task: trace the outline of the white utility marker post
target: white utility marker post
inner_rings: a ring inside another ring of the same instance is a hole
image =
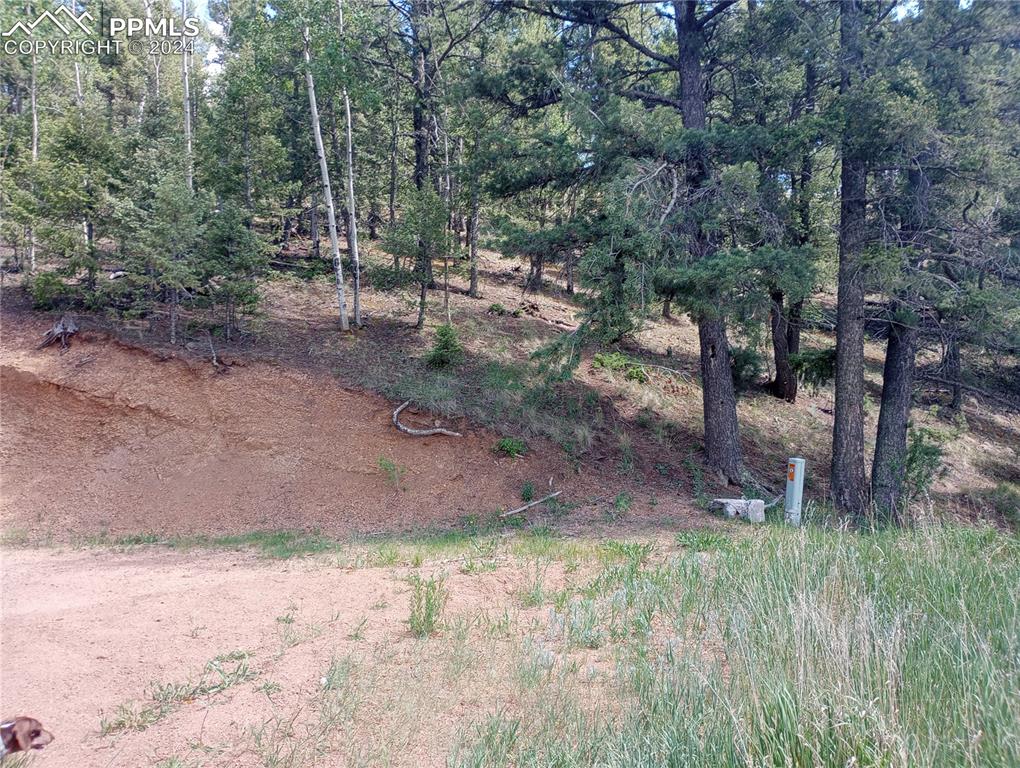
[[[792,525],[797,526],[801,525],[801,514],[806,461],[802,458],[790,458],[788,461],[785,503],[785,520]]]

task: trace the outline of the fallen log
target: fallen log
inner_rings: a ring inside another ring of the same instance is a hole
[[[65,314],[55,323],[51,327],[45,334],[42,342],[36,349],[42,349],[52,344],[59,338],[62,350],[66,350],[69,346],[68,341],[70,337],[76,334],[79,329],[78,325],[74,318],[70,315]]]
[[[392,420],[395,427],[400,431],[406,434],[420,437],[436,435],[444,435],[454,437],[462,437],[461,433],[456,432],[438,427],[427,429],[418,429],[412,428],[400,423],[399,416],[402,411],[412,403],[409,399],[393,411]]]
[[[547,501],[560,495],[563,491],[557,491],[539,499],[528,503],[518,508],[500,514],[499,517],[501,519],[520,513],[530,508]]]

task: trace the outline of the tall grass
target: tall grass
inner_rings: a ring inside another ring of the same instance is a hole
[[[595,614],[607,616],[609,635],[621,639],[617,707],[586,714],[581,701],[571,716],[559,707],[527,713],[489,713],[465,738],[450,761],[454,765],[575,766],[763,766],[806,768],[817,766],[904,768],[1020,765],[1020,544],[1014,536],[949,528],[861,535],[828,531],[769,529],[706,557],[689,552],[665,563],[631,561],[606,565],[585,590]]]

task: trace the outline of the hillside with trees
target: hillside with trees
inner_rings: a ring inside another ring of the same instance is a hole
[[[1007,765],[1020,758],[1018,649],[1020,490],[1020,5],[1010,0],[112,0],[69,0],[69,17],[91,11],[94,30],[67,33],[100,44],[98,52],[54,52],[65,33],[49,21],[18,31],[43,4],[5,3],[0,78],[0,233],[3,498],[0,513],[5,544],[177,549],[286,549],[285,556],[334,557],[348,570],[392,568],[411,586],[377,601],[388,632],[399,624],[385,609],[412,600],[411,635],[455,634],[452,619],[418,632],[412,612],[453,595],[437,570],[454,561],[466,611],[483,611],[498,573],[524,612],[506,626],[465,619],[462,636],[524,649],[528,692],[493,698],[442,688],[443,727],[422,752],[426,728],[359,758],[352,743],[376,743],[367,717],[343,745],[350,764],[525,765]],[[886,655],[869,670],[830,648],[799,673],[747,627],[742,611],[789,642],[872,642]],[[339,727],[320,719],[304,753],[277,720],[275,763],[259,745],[257,765],[328,765]],[[807,460],[803,528],[789,531],[782,518],[789,457]],[[201,20],[197,37],[111,31],[111,18]],[[764,500],[766,525],[755,529],[711,514],[714,498]],[[104,721],[102,737],[123,732],[128,754],[145,759],[144,711]],[[568,668],[578,686],[576,722],[546,698]],[[403,667],[381,653],[383,629],[365,669],[396,687]],[[933,707],[963,698],[976,702],[939,734]],[[752,564],[757,571],[731,605],[720,591]],[[949,583],[972,565],[994,592]],[[295,712],[347,706],[319,695],[313,704],[290,697]],[[879,682],[907,668],[913,676],[894,694]],[[696,658],[719,663],[719,679],[695,675]],[[582,675],[589,674],[600,705],[585,710]],[[945,663],[924,679],[915,652]],[[65,764],[102,765],[102,746]],[[160,721],[193,699],[169,705],[155,697]],[[469,700],[491,719],[456,715]],[[817,603],[785,592],[798,579]],[[16,566],[30,572],[37,554],[17,553]],[[208,765],[242,765],[227,751]],[[853,695],[837,689],[845,663]],[[355,583],[359,612],[374,605]],[[363,589],[387,592],[373,571]],[[466,584],[481,572],[483,593]]]

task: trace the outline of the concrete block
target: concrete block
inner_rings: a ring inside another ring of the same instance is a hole
[[[765,502],[760,499],[734,499],[718,498],[711,502],[710,508],[723,514],[729,518],[740,518],[752,523],[759,524],[765,522]]]

